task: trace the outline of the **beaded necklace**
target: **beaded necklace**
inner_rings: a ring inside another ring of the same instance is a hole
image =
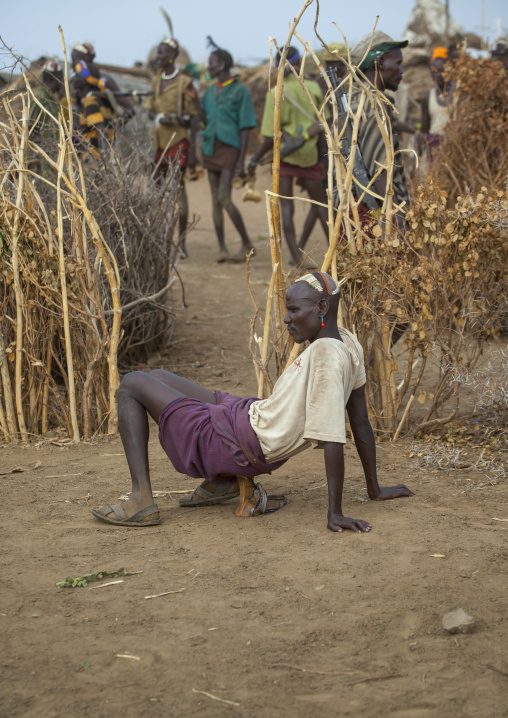
[[[219,88],[223,88],[229,85],[234,82],[237,78],[238,77],[234,76],[233,77],[226,81],[227,82],[221,83],[217,82],[216,85]]]
[[[166,75],[166,73],[164,71],[162,74],[162,79],[166,81],[173,79],[178,74],[179,70],[177,67],[171,75]]]

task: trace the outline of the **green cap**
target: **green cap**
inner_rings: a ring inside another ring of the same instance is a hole
[[[384,32],[377,30],[373,33],[368,33],[355,45],[351,51],[352,62],[357,65],[359,70],[365,71],[372,65],[377,58],[395,48],[405,48],[408,44],[408,40],[396,42]]]

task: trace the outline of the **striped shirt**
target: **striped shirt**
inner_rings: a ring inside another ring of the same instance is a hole
[[[358,144],[370,180],[378,170],[386,161],[386,148],[371,105],[367,98],[364,107],[364,120],[360,122],[358,137]],[[407,207],[409,203],[409,198],[404,168],[402,162],[401,148],[397,132],[397,125],[392,106],[383,104],[384,113],[378,106],[381,115],[386,123],[391,123],[392,131],[394,156],[393,179],[394,202],[398,204],[405,202]],[[361,91],[352,92],[351,101],[351,111],[356,114],[361,96]],[[388,99],[393,102],[393,98],[387,95]]]
[[[94,92],[90,92],[81,101],[82,110],[79,117],[81,132],[93,149],[99,149],[99,126],[104,133],[109,141],[113,141],[113,111],[108,101]]]

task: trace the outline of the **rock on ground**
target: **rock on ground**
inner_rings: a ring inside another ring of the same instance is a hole
[[[456,610],[445,614],[442,620],[443,627],[449,634],[460,633],[468,633],[475,629],[476,623],[475,619],[467,614],[462,608]]]

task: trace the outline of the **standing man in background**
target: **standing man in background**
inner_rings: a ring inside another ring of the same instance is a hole
[[[387,96],[392,104],[383,106],[386,119],[391,124],[394,152],[393,185],[393,201],[395,205],[407,208],[409,201],[407,182],[402,160],[400,143],[397,132],[397,122],[394,115],[394,97],[385,94],[389,91],[396,92],[403,75],[401,48],[408,46],[408,41],[397,42],[381,30],[366,34],[351,52],[352,60],[378,90]],[[386,147],[371,104],[367,98],[365,105],[363,118],[359,125],[358,144],[368,176],[370,180],[377,174],[380,167],[386,163]],[[375,192],[381,197],[385,197],[387,185],[387,175],[384,169],[377,176],[372,185]],[[360,221],[369,223],[371,218],[368,206],[361,202],[359,206]],[[361,94],[353,91],[350,101],[350,105],[353,112],[357,111]],[[402,226],[404,210],[398,214],[399,225]],[[380,208],[384,202],[377,199]]]
[[[209,58],[208,73],[216,82],[206,89],[202,99],[203,117],[205,128],[202,133],[203,143],[203,167],[207,170],[212,196],[213,219],[220,250],[218,262],[244,262],[246,257],[253,248],[240,212],[231,199],[232,180],[236,176],[243,177],[245,173],[245,158],[250,130],[255,128],[257,124],[252,98],[246,86],[238,80],[237,76],[231,74],[233,59],[229,52],[218,47],[209,36],[208,42],[214,49]],[[225,243],[223,210],[226,210],[241,238],[242,248],[231,257]]]
[[[449,114],[453,101],[453,94],[455,87],[454,82],[446,82],[444,78],[444,71],[448,58],[448,49],[443,47],[436,47],[433,52],[430,61],[430,69],[436,86],[422,96],[422,108],[421,131],[426,141],[429,162],[433,161],[433,149],[437,149],[442,140],[444,130],[449,118]]]
[[[153,145],[155,152],[153,163],[154,168],[153,177],[158,182],[162,182],[173,165],[178,164],[181,170],[179,202],[179,247],[184,258],[188,253],[185,245],[188,219],[188,200],[183,177],[186,167],[194,169],[196,162],[195,148],[197,131],[199,100],[192,79],[182,74],[174,64],[179,52],[179,43],[173,38],[169,38],[160,43],[157,50],[157,64],[159,69],[154,78],[152,85],[153,96],[147,99],[145,106],[149,113],[149,118],[154,121]]]

